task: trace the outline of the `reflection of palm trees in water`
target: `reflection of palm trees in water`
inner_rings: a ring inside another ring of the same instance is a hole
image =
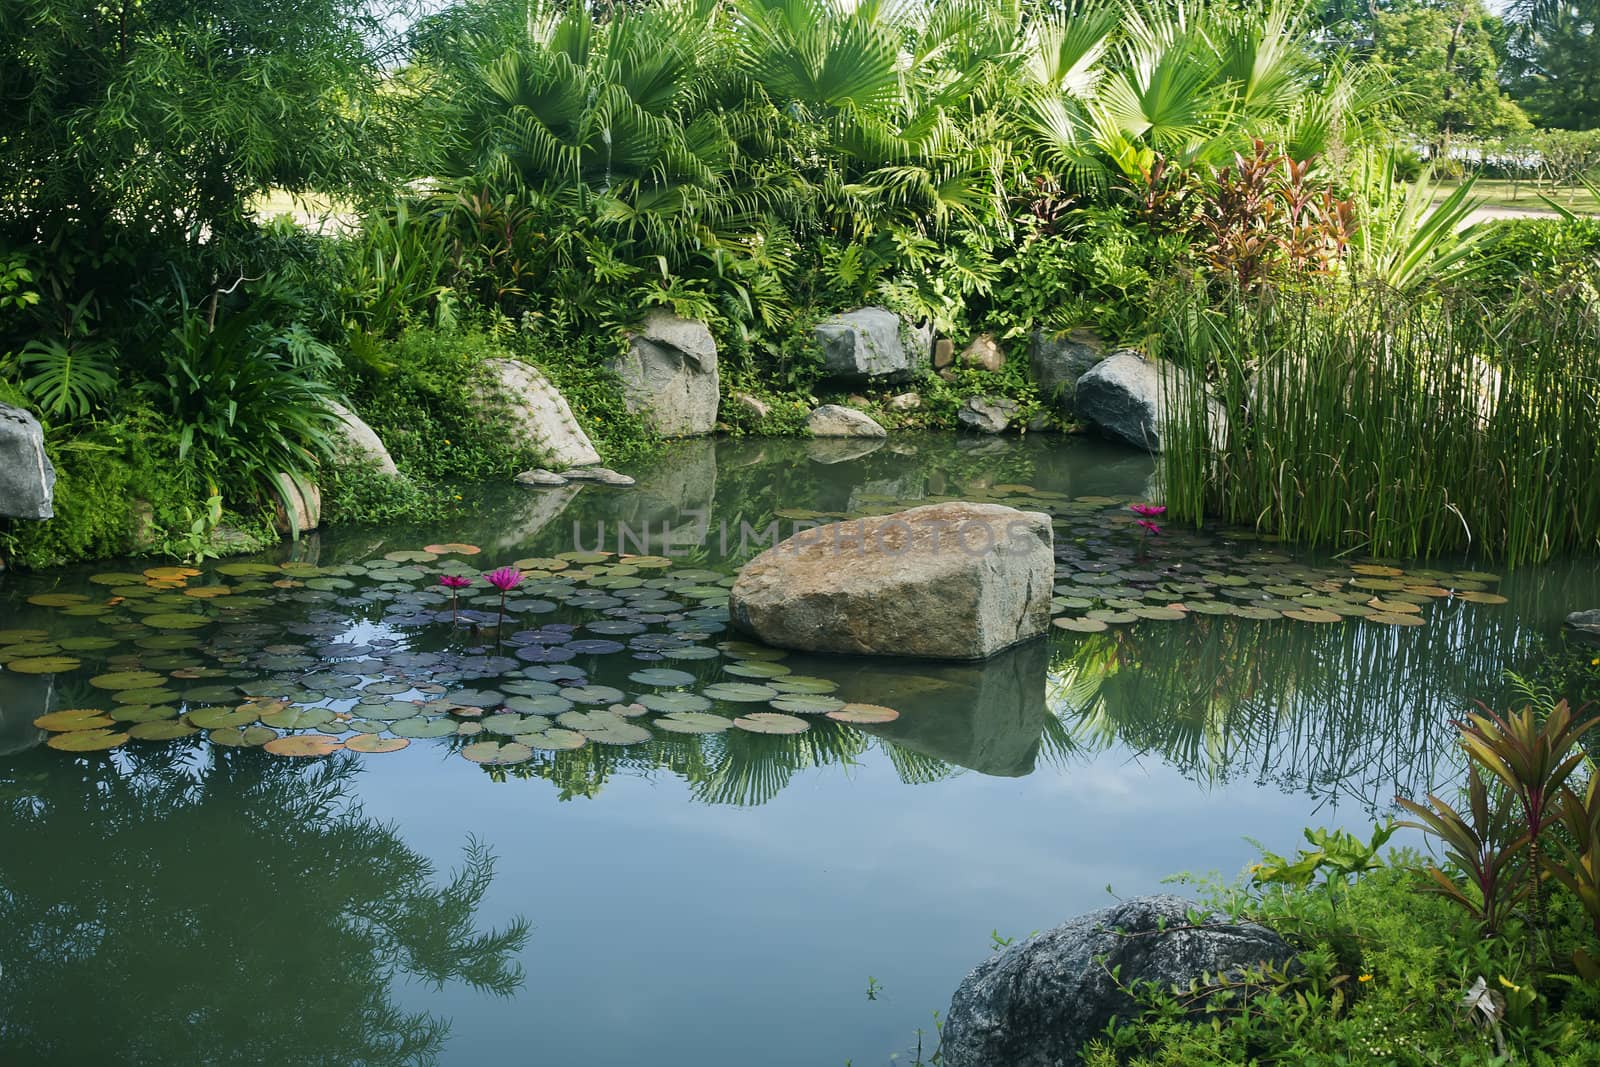
[[[1258,781],[1327,796],[1344,792],[1371,808],[1387,807],[1395,790],[1414,791],[1435,779],[1439,759],[1456,757],[1448,724],[1474,700],[1501,692],[1505,667],[1515,664],[1531,635],[1487,613],[1440,610],[1426,627],[1405,630],[1355,623],[1321,626],[1195,618],[1177,626],[1118,629],[1088,636],[1059,650],[1051,671],[1050,701],[1078,741],[1092,750],[1118,745],[1163,758],[1200,782],[1222,783],[1244,773]]]
[[[488,850],[469,839],[463,866],[440,888],[429,862],[350,798],[358,763],[348,756],[306,767],[253,751],[221,752],[199,766],[181,748],[162,746],[121,753],[116,760],[23,760],[0,767],[0,951],[0,1063],[154,1063],[395,1064],[433,1061],[445,1044],[449,1023],[433,1013],[404,1011],[390,999],[395,979],[405,976],[436,985],[458,980],[490,993],[509,995],[523,983],[515,957],[529,939],[529,924],[518,918],[501,930],[479,930],[473,918],[493,875]]]

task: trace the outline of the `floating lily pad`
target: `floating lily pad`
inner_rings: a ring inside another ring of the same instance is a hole
[[[187,630],[198,629],[211,624],[214,620],[208,617],[194,614],[173,612],[147,615],[143,620],[146,625],[162,630]]]
[[[359,734],[346,740],[343,745],[347,750],[370,754],[388,753],[398,751],[409,746],[411,741],[403,737],[383,737],[373,734]]]
[[[768,680],[765,684],[781,693],[796,693],[825,694],[834,692],[838,687],[838,683],[832,680],[818,677],[794,675],[787,675]]]
[[[121,643],[114,639],[106,637],[82,636],[61,639],[58,644],[62,649],[73,652],[102,651],[116,647]]]
[[[768,703],[777,711],[801,715],[825,714],[843,707],[846,702],[833,696],[812,694],[785,694],[775,698]]]
[[[624,720],[614,713],[604,710],[564,712],[556,717],[556,722],[566,729],[575,730],[588,734],[624,725]]]
[[[188,720],[196,726],[207,729],[217,729],[246,726],[254,723],[261,714],[256,705],[248,704],[238,708],[220,707],[204,708],[190,711],[187,716]]]
[[[809,724],[803,719],[795,716],[773,712],[757,712],[734,719],[733,723],[735,727],[749,732],[767,734],[796,734],[804,732],[809,729]]]
[[[602,685],[589,685],[564,688],[560,692],[560,696],[575,703],[595,705],[609,704],[622,700],[625,695],[622,690]]]
[[[732,728],[733,724],[732,720],[718,715],[694,711],[681,711],[661,716],[653,721],[653,727],[675,733],[694,734],[719,733]]]
[[[1502,595],[1490,592],[1469,590],[1455,593],[1456,599],[1476,604],[1491,605],[1498,605],[1508,603],[1508,598]]]
[[[27,598],[27,602],[37,606],[59,608],[69,607],[88,603],[90,599],[87,595],[68,593],[47,593],[31,595]]]
[[[75,670],[81,665],[81,661],[72,657],[60,655],[26,657],[8,661],[5,665],[5,669],[12,672],[26,674],[37,674],[58,673]]]
[[[279,729],[314,729],[333,721],[334,713],[327,708],[290,705],[279,710],[261,715],[261,723]]]
[[[791,668],[783,663],[764,661],[738,661],[725,664],[722,669],[726,673],[734,676],[765,679],[776,678],[791,673]]]
[[[482,720],[484,731],[505,735],[512,735],[538,732],[550,727],[550,719],[540,715],[527,715],[515,713],[505,713],[489,716]]]
[[[591,742],[599,744],[621,746],[641,743],[650,740],[652,736],[650,730],[633,723],[619,721],[616,725],[597,730],[588,730],[582,731]]]
[[[249,726],[218,729],[209,733],[207,739],[213,744],[229,747],[260,747],[277,738],[278,734],[265,726]]]
[[[149,722],[175,718],[179,715],[179,709],[172,705],[121,705],[106,712],[110,717],[120,722]]]
[[[532,758],[534,750],[527,745],[517,742],[506,742],[484,741],[467,745],[461,751],[461,755],[467,760],[484,765],[499,766],[526,762]]]
[[[587,736],[580,732],[559,728],[552,728],[541,732],[523,735],[519,739],[531,748],[555,751],[568,751],[582,748],[587,742]]]
[[[883,706],[861,703],[847,703],[842,707],[828,712],[827,717],[838,721],[856,724],[881,724],[896,720],[901,715],[897,710]]]
[[[639,685],[655,687],[677,687],[693,684],[697,678],[688,672],[665,668],[650,668],[634,672],[628,676],[629,680]]]
[[[445,543],[425,546],[423,551],[436,557],[442,555],[463,555],[470,556],[479,554],[482,550],[477,546],[461,543]]]
[[[278,737],[263,744],[264,750],[280,756],[306,758],[329,756],[345,746],[341,743],[328,736],[319,734],[298,734]]]
[[[0,631],[0,646],[31,642],[42,640],[47,637],[46,631],[39,629],[10,629]]]
[[[1401,626],[1419,626],[1424,625],[1425,621],[1420,615],[1411,615],[1379,612],[1375,612],[1363,617],[1370,622]]]
[[[1095,618],[1079,618],[1059,617],[1052,620],[1052,625],[1058,628],[1074,632],[1085,633],[1099,632],[1109,629],[1109,624],[1105,621]]]
[[[33,725],[41,729],[56,732],[68,732],[84,730],[93,730],[112,727],[116,724],[104,711],[97,709],[64,709],[43,715],[33,720]]]
[[[458,724],[447,717],[431,718],[415,717],[394,722],[390,731],[398,737],[419,738],[433,738],[446,736],[457,732]]]
[[[1314,607],[1308,607],[1300,609],[1284,611],[1284,617],[1298,621],[1310,623],[1336,623],[1342,620],[1342,616],[1335,612]]]
[[[137,723],[130,727],[127,732],[130,738],[142,740],[171,740],[190,736],[199,732],[197,727],[178,719],[164,719]]]
[[[129,740],[129,734],[102,729],[96,730],[82,730],[53,734],[46,742],[49,747],[64,751],[79,752],[103,751],[121,746]]]
[[[765,702],[778,695],[778,690],[769,686],[751,683],[730,682],[709,684],[703,691],[704,695],[713,699],[734,702]]]
[[[678,714],[702,712],[712,707],[713,701],[699,694],[686,692],[645,693],[636,698],[638,703],[650,711],[669,714]]]

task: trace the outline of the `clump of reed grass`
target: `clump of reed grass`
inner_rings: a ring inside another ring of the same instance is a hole
[[[1514,565],[1600,548],[1600,303],[1591,284],[1577,277],[1493,307],[1465,289],[1403,293],[1372,283],[1323,279],[1293,287],[1182,295],[1162,325],[1162,353],[1203,373],[1226,416],[1224,427],[1197,389],[1170,405],[1164,473],[1165,500],[1173,517],[1246,525],[1300,543],[1407,558],[1466,552]]]

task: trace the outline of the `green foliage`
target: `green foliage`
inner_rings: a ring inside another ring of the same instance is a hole
[[[1320,873],[1323,877],[1325,887],[1331,895],[1335,879],[1348,892],[1349,880],[1383,866],[1377,854],[1398,829],[1397,825],[1391,822],[1375,828],[1369,840],[1364,842],[1344,830],[1304,829],[1304,837],[1314,848],[1300,850],[1293,862],[1262,849],[1262,861],[1249,868],[1253,883],[1259,886],[1278,883],[1302,889],[1313,884]]]
[[[436,331],[420,327],[407,330],[381,348],[384,362],[395,367],[388,375],[363,370],[347,390],[355,405],[389,449],[401,471],[422,485],[449,488],[453,494],[461,484],[492,479],[507,480],[522,469],[535,465],[536,455],[510,444],[482,400],[484,384],[481,362],[490,358],[507,358],[514,355],[482,333]]]
[[[1595,0],[1535,0],[1517,5],[1517,18],[1510,41],[1511,90],[1541,124],[1572,130],[1600,130],[1600,72],[1596,71],[1595,55],[1600,52],[1600,3]]]

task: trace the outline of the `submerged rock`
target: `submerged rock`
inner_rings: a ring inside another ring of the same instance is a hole
[[[715,427],[720,395],[717,347],[707,325],[697,320],[685,319],[659,308],[649,313],[641,327],[629,334],[627,351],[612,362],[612,368],[622,381],[626,405],[658,433],[669,438],[710,433]]]
[[[1094,366],[1077,381],[1075,405],[1076,415],[1094,425],[1107,438],[1152,452],[1162,452],[1170,416],[1182,414],[1197,399],[1192,391],[1205,388],[1190,372],[1169,362],[1147,360],[1137,352],[1124,349]],[[1218,437],[1226,419],[1220,405],[1205,397],[1211,434]]]
[[[957,421],[962,428],[988,434],[1004,433],[1019,410],[1018,402],[1002,397],[968,398],[957,412]]]
[[[484,360],[483,368],[489,377],[489,387],[480,393],[480,400],[499,408],[504,417],[500,422],[514,444],[539,451],[551,464],[559,466],[579,466],[599,463],[600,457],[585,433],[578,425],[564,397],[535,367],[510,358]]]
[[[827,318],[813,327],[813,336],[822,351],[825,377],[846,381],[905,381],[926,366],[932,337],[925,327],[908,327],[903,330],[899,315],[880,307],[866,307]]]
[[[36,418],[25,410],[0,403],[0,516],[43,521],[53,517],[53,495],[56,473],[44,450],[42,429]]]
[[[886,430],[869,416],[862,412],[838,405],[829,404],[820,406],[812,411],[807,419],[806,428],[813,437],[850,437],[881,438],[887,436]]]
[[[563,475],[541,468],[536,468],[521,472],[515,476],[516,483],[526,486],[544,488],[566,486],[570,480]]]
[[[742,568],[730,596],[730,613],[736,626],[774,646],[799,650],[973,661],[1044,633],[1048,625],[1054,569],[1051,517],[992,504],[953,502],[924,506],[888,515],[831,524],[800,532],[754,558]]]
[[[942,1035],[942,1063],[947,1067],[1050,1067],[1080,1063],[1083,1044],[1102,1034],[1113,1015],[1127,1020],[1139,1011],[1138,1004],[1122,987],[1142,982],[1185,987],[1206,975],[1235,975],[1254,968],[1288,966],[1295,952],[1277,933],[1255,923],[1233,923],[1212,915],[1204,927],[1190,925],[1191,902],[1169,894],[1136,898],[1071,920],[988,959],[966,977],[952,999]],[[1197,1010],[1206,1006],[1204,997],[1191,1005]]]
[[[328,408],[338,420],[334,431],[340,439],[343,452],[349,457],[386,475],[397,476],[399,471],[389,451],[372,427],[350,409],[337,402],[329,401]]]
[[[626,487],[636,485],[636,479],[602,466],[590,466],[567,469],[561,473],[564,478],[574,481],[589,481],[608,486]]]

